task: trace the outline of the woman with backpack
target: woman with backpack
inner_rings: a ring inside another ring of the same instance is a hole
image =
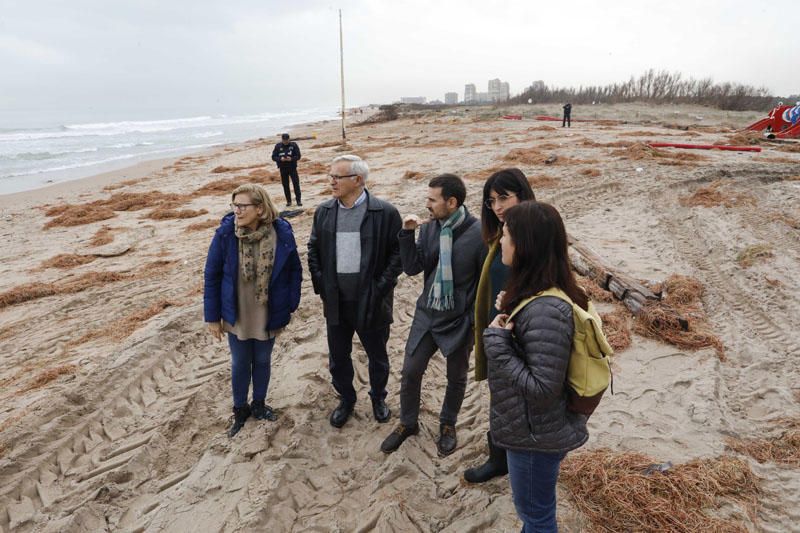
[[[515,507],[523,523],[523,532],[556,532],[556,485],[560,464],[566,453],[583,445],[588,438],[585,415],[568,410],[569,391],[566,382],[574,335],[573,304],[588,311],[588,298],[573,277],[567,253],[567,234],[560,215],[554,207],[540,202],[525,202],[506,211],[501,242],[503,264],[510,267],[509,279],[498,303],[501,311],[484,332],[484,345],[487,358],[491,403],[490,428],[494,444],[506,450],[510,481]],[[547,295],[536,298],[527,303],[527,299],[549,289],[559,289],[571,302],[559,297]]]
[[[289,323],[291,314],[299,306],[302,270],[291,225],[279,216],[276,208],[263,187],[253,184],[246,184],[235,189],[232,194],[231,212],[224,217],[211,242],[204,271],[204,317],[211,334],[219,341],[226,331],[231,352],[231,381],[233,400],[233,422],[228,431],[229,437],[234,437],[251,415],[256,419],[274,421],[276,417],[271,407],[265,404],[267,390],[270,379],[271,356],[277,333]],[[251,405],[247,402],[251,381],[253,391]]]
[[[524,173],[516,168],[507,168],[492,174],[484,184],[481,218],[483,240],[488,249],[488,253],[482,267],[476,294],[474,326],[475,338],[474,350],[475,356],[475,381],[481,381],[487,378],[486,359],[483,344],[483,331],[498,313],[494,305],[498,295],[505,285],[508,277],[509,268],[502,263],[499,244],[506,210],[524,201],[535,200],[535,195]],[[508,473],[505,450],[496,446],[493,442],[491,432],[487,432],[489,456],[484,464],[468,469],[464,472],[464,479],[471,483],[482,483]]]

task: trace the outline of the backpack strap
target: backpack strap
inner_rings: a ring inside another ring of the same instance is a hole
[[[535,299],[546,296],[551,296],[559,298],[574,306],[572,300],[560,289],[556,287],[552,287],[552,288],[542,291],[522,301],[516,306],[507,319],[507,321],[511,321],[520,311]]]

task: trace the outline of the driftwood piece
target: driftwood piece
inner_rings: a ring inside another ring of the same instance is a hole
[[[638,315],[648,301],[659,301],[661,297],[634,279],[607,266],[597,254],[569,235],[569,253],[573,268],[579,273],[595,281],[600,287],[613,293],[634,315]]]

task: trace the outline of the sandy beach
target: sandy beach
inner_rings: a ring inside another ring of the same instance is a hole
[[[399,276],[389,350],[392,367],[387,401],[394,414],[389,424],[376,424],[369,407],[366,356],[357,342],[354,354],[359,401],[352,419],[338,431],[327,420],[337,401],[330,380],[324,319],[307,274],[306,247],[315,206],[328,197],[327,164],[339,153],[340,123],[333,121],[293,128],[295,138],[315,132],[318,138],[299,142],[303,155],[299,165],[305,211],[291,219],[305,273],[300,308],[276,342],[267,402],[277,410],[278,422],[249,421],[233,440],[224,435],[231,407],[229,349],[208,336],[202,315],[202,275],[208,244],[237,183],[262,182],[279,207],[284,205],[279,176],[270,158],[273,138],[236,144],[175,160],[162,160],[44,189],[0,197],[0,469],[0,531],[253,531],[508,532],[520,530],[506,477],[475,487],[462,481],[463,470],[484,460],[489,400],[487,383],[470,381],[458,423],[458,450],[448,458],[437,457],[438,413],[445,386],[444,358],[433,357],[423,385],[420,433],[388,457],[378,447],[397,422],[403,350],[422,279]],[[707,144],[751,142],[736,131],[764,115],[756,112],[728,112],[699,107],[627,105],[574,107],[572,128],[528,118],[536,114],[556,114],[561,107],[441,110],[348,129],[349,152],[365,157],[370,166],[369,191],[395,204],[401,213],[423,215],[428,178],[449,171],[466,178],[468,210],[478,215],[483,182],[493,170],[514,165],[527,173],[538,198],[559,208],[571,235],[620,272],[654,287],[674,274],[696,278],[704,290],[697,307],[724,348],[692,350],[642,335],[632,314],[613,301],[598,304],[603,313],[619,312],[633,339],[614,359],[614,395],[607,395],[589,422],[590,440],[578,453],[640,454],[676,469],[689,462],[734,458],[753,476],[753,490],[718,494],[700,507],[710,519],[726,520],[730,531],[800,531],[800,342],[794,336],[800,321],[800,145],[760,143],[761,153],[647,148],[645,141]],[[557,516],[563,532],[604,530],[576,482],[561,478]],[[764,443],[786,448],[790,431],[796,440],[787,458],[755,457],[746,445]],[[502,120],[500,114],[524,112],[525,120]]]

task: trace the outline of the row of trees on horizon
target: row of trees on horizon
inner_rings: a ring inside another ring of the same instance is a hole
[[[676,103],[705,105],[726,110],[769,110],[779,102],[793,103],[800,99],[800,95],[795,95],[784,98],[774,96],[765,88],[730,82],[716,83],[710,78],[697,79],[684,77],[680,72],[657,71],[650,69],[637,78],[632,76],[627,82],[609,84],[604,86],[554,87],[546,85],[544,81],[536,81],[520,94],[511,98],[508,104],[543,103],[570,102],[574,104],[613,103],[622,103],[640,101],[656,103]]]

